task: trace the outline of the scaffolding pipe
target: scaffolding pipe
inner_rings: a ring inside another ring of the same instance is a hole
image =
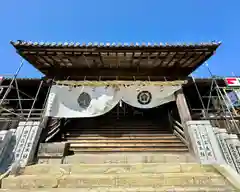
[[[9,110],[1,106],[0,107],[0,108],[14,115],[19,116],[20,116],[20,115]]]
[[[223,115],[224,119],[226,128],[228,131],[231,131],[231,127],[229,125],[226,117],[225,116],[226,113],[225,112],[224,106],[222,105],[221,98],[222,98],[220,94],[219,95],[220,91],[217,90],[218,100],[219,98],[220,108],[221,106],[223,113],[224,111],[224,117]],[[231,115],[230,118],[232,119]]]
[[[7,101],[18,101],[20,99],[4,99]],[[21,101],[33,101],[35,99],[21,99]],[[22,110],[23,110],[23,109],[22,108]]]
[[[31,115],[31,113],[34,107],[36,101],[41,88],[43,83],[43,80],[41,81],[36,94],[35,98],[33,102],[30,110],[28,115],[27,120],[28,121]]]
[[[8,87],[8,88],[5,93],[3,97],[0,102],[0,106],[1,106],[5,98],[6,98],[12,87],[12,85],[18,75],[18,74],[22,67],[24,63],[24,60],[22,60],[20,65],[18,69],[14,75],[13,79],[11,81],[9,86]]]
[[[210,104],[210,100],[212,95],[213,84],[214,84],[212,79],[210,90],[208,101],[207,106],[207,113],[208,113]],[[208,116],[209,116],[210,115],[208,115]]]
[[[21,114],[23,115],[22,108],[23,110],[21,100],[19,92],[18,84],[16,78],[15,81],[16,89],[17,93],[19,106],[21,110]]]
[[[204,111],[204,117],[206,117],[206,111],[202,98],[196,83],[194,78],[192,74],[191,76],[193,81],[197,92],[199,98]]]
[[[20,93],[28,97],[33,100],[35,99],[31,96],[30,96],[22,91],[20,89],[19,91]]]

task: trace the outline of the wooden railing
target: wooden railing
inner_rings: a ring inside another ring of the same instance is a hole
[[[175,120],[174,119],[172,123],[173,123],[174,134],[179,137],[184,144],[188,145],[188,143],[185,137],[184,130],[183,126],[177,121]]]
[[[169,115],[170,116],[169,118],[171,122],[173,130],[173,132],[178,138],[179,136],[179,138],[184,144],[188,146],[188,143],[184,133],[184,129],[181,123],[180,123],[176,120],[170,115]]]
[[[56,135],[60,132],[61,119],[52,119],[49,125],[48,126],[49,132],[48,130],[47,136],[45,141],[47,142],[49,141]]]
[[[47,128],[48,128],[47,136],[46,137],[45,141],[47,142],[51,141],[51,139],[55,137],[61,130],[61,119],[59,118],[55,119],[52,119]],[[70,120],[68,119],[63,123],[62,127],[65,127],[67,123],[69,123]]]

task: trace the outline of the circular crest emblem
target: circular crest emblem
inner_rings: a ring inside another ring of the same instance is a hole
[[[150,103],[152,99],[152,96],[150,92],[148,91],[141,91],[137,96],[138,102],[143,105],[146,105]]]
[[[79,96],[77,100],[78,103],[81,108],[85,109],[89,106],[91,101],[91,97],[88,93],[84,92],[82,92]]]

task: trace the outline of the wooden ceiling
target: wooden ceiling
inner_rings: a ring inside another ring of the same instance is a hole
[[[129,44],[98,44],[60,43],[37,43],[21,41],[11,42],[11,43],[20,55],[36,68],[48,77],[56,77],[59,79],[65,79],[69,77],[72,79],[76,79],[79,77],[91,76],[100,77],[114,77],[114,78],[123,76],[131,77],[136,76],[153,77],[160,76],[171,77],[171,79],[185,77],[192,73],[197,68],[210,57],[212,56],[220,44],[215,42],[196,44],[176,44],[172,45],[168,44]]]

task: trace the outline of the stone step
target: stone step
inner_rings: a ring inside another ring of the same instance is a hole
[[[138,143],[126,143],[110,142],[112,143],[106,142],[96,142],[80,143],[82,142],[75,143],[71,143],[70,146],[72,148],[93,148],[97,147],[106,148],[110,148],[117,147],[115,148],[122,147],[126,148],[129,147],[133,148],[136,147],[145,147],[162,148],[166,148],[177,147],[181,148],[182,147],[186,147],[186,145],[182,143],[161,143],[161,141],[158,143]]]
[[[140,135],[146,135],[163,134],[168,134],[168,132],[164,132],[151,130],[140,130],[136,131],[132,130],[112,130],[114,131],[106,130],[100,130],[96,131],[92,130],[85,131],[79,130],[67,130],[67,132],[65,133],[72,134],[107,134],[105,135],[112,134],[130,134],[135,135],[133,134]]]
[[[89,135],[71,136],[73,135],[69,136],[71,135],[65,137],[70,140],[115,140],[113,141],[120,140],[152,140],[180,140],[175,136],[174,135],[168,136],[154,136],[156,137],[148,136],[135,136],[137,135],[131,136],[130,135],[128,136],[110,137],[108,137],[100,135],[93,136]]]
[[[103,147],[95,148],[97,147],[85,148],[74,148],[70,147],[71,150],[74,150],[75,153],[88,152],[188,152],[188,148],[186,147],[178,148],[180,147],[172,148],[163,148],[145,147],[127,147],[129,148],[123,147],[119,148],[113,147]]]
[[[163,140],[159,139],[151,140],[144,139],[146,140],[138,139],[123,139],[119,140],[111,139],[104,139],[88,140],[74,140],[68,139],[68,142],[71,143],[83,143],[81,144],[86,143],[90,144],[99,143],[127,143],[125,144],[130,143],[128,144],[133,143],[156,143],[154,144],[161,143],[182,143],[180,139],[174,138],[176,139],[171,139]]]
[[[150,187],[171,186],[185,186],[183,187],[192,186],[215,186],[220,187],[231,186],[230,183],[219,174],[214,173],[210,172],[200,173],[194,173],[190,172],[188,173],[172,173],[150,174],[99,174],[83,174],[57,175],[30,175],[10,176],[2,180],[2,188],[11,189],[18,189],[25,188],[23,189],[44,188],[73,188],[96,187],[145,187],[152,186]]]
[[[114,119],[114,121],[109,121],[105,122],[107,121],[98,122],[94,124],[89,125],[89,127],[93,128],[97,126],[102,127],[108,127],[123,126],[128,127],[149,126],[151,127],[152,126],[160,128],[159,127],[165,128],[168,127],[166,122],[165,124],[162,123],[158,123],[151,120],[149,121],[142,121],[139,119],[137,119],[133,121],[122,120],[124,119],[117,121],[119,120]]]
[[[176,136],[172,134],[120,134],[121,138],[130,138],[128,137],[135,138],[166,138],[164,139],[171,138],[176,138]],[[101,137],[110,137],[112,135],[114,136],[114,134],[110,134],[111,133],[105,135],[101,135],[94,133],[96,134],[92,134],[76,133],[66,133],[66,136],[73,137],[73,136],[81,138],[87,137],[88,138],[93,137],[97,138],[96,137],[100,138]]]
[[[133,153],[125,152],[108,152],[102,153],[86,152],[82,152],[84,153],[80,153],[70,156],[66,156],[64,159],[64,163],[67,164],[76,164],[74,163],[81,164],[79,163],[88,164],[94,164],[115,163],[119,164],[134,163],[182,163],[191,162],[193,163],[197,161],[194,158],[191,154],[187,152],[173,153],[146,152],[140,152],[142,153],[136,152],[137,153],[131,152]]]
[[[95,130],[91,129],[87,130],[75,129],[69,129],[65,131],[68,132],[81,132],[86,133],[90,132],[92,133],[105,132],[109,133],[114,132],[124,132],[129,133],[127,132],[139,133],[144,132],[148,133],[148,131],[151,135],[151,133],[164,134],[170,134],[173,132],[168,131],[153,129],[116,129],[112,128],[114,129],[97,129]]]
[[[105,173],[103,174],[124,173],[134,174],[137,173],[185,173],[192,172],[192,173],[201,172],[203,173],[208,172],[217,173],[216,169],[212,166],[208,165],[204,165],[193,163],[182,163],[178,164],[174,163],[148,163],[126,164],[112,164],[106,163],[104,164],[61,164],[57,165],[43,164],[39,164],[28,166],[24,169],[20,170],[22,175],[46,175],[51,174],[55,175],[70,174],[86,174]]]
[[[99,127],[88,127],[83,130],[97,130],[95,131],[102,130],[137,130],[135,131],[140,130],[150,130],[165,131],[169,131],[168,129],[164,129],[158,126],[148,126],[144,125],[138,126],[140,125],[134,126],[125,126],[127,125],[119,126],[115,126],[109,125],[111,126]],[[77,127],[71,127],[67,130],[79,130],[79,128]]]
[[[187,145],[183,144],[181,140],[172,134],[162,134],[164,135],[158,134],[159,135],[152,134],[132,135],[124,136],[120,135],[116,137],[113,132],[113,135],[95,136],[86,134],[78,135],[74,134],[66,134],[66,138],[70,144],[70,150],[74,151],[74,153],[89,152],[187,152],[188,150]]]
[[[116,126],[112,125],[108,125],[108,126],[90,127],[86,128],[85,131],[86,129],[95,130],[102,130],[100,129],[105,130],[147,130],[152,129],[160,131],[169,131],[169,129],[164,128],[154,125],[133,125],[135,126],[129,125],[114,125]],[[77,127],[69,127],[69,130],[79,130],[79,128]]]
[[[231,188],[233,187],[221,186],[217,186],[213,187],[209,186],[203,187],[204,186],[188,187],[181,187],[167,186],[163,186],[161,187],[155,187],[157,188],[151,187],[142,187],[134,188],[136,187],[128,188],[124,188],[120,187],[116,188],[111,187],[109,188],[102,187],[90,188],[50,188],[41,189],[43,188],[37,189],[31,189],[31,192],[80,192],[129,192],[201,192],[238,192],[235,190]],[[0,189],[0,192],[29,192],[29,189]]]

